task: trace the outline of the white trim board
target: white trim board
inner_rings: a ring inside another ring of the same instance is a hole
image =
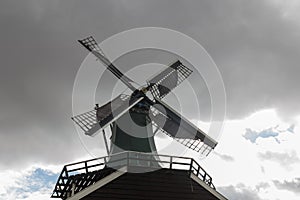
[[[220,200],[229,200],[227,199],[222,195],[219,193],[214,189],[209,186],[205,183],[198,177],[192,173],[191,172],[190,178],[197,182],[199,184],[205,189],[208,191]]]

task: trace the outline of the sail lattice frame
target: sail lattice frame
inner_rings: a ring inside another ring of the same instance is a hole
[[[150,87],[150,91],[155,98],[161,99],[166,96],[169,92],[183,82],[193,71],[184,65],[178,60],[167,68],[149,80],[147,80],[147,82]]]
[[[99,46],[95,39],[91,36],[88,37],[81,40],[79,40],[81,44],[85,47],[90,51],[96,51],[100,53],[101,54],[106,57],[104,53],[100,47]]]
[[[194,151],[198,152],[203,155],[206,156],[208,156],[213,149],[213,148],[203,142],[199,139],[196,140],[190,139],[177,138],[173,136],[166,131],[161,127],[157,125],[154,121],[152,121],[152,125],[159,129],[159,131],[160,131],[176,141],[181,144],[185,146]]]
[[[96,116],[96,112],[97,112],[94,108],[94,110],[89,111],[75,116],[71,118],[84,132],[85,134],[89,134],[90,130],[92,130],[94,128],[99,127],[98,121]]]
[[[100,107],[96,107],[95,109],[75,116],[71,118],[84,132],[85,134],[90,135],[94,134],[96,132],[103,127],[113,119],[113,117],[128,107],[129,107],[129,100],[130,96],[129,95],[121,94],[111,101]]]

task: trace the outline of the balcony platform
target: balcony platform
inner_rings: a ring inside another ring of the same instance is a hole
[[[191,158],[163,155],[151,154],[136,152],[123,152],[110,156],[103,157],[66,165],[63,169],[59,177],[51,197],[71,200],[80,199],[90,200],[103,199],[159,199],[185,199],[226,200],[226,198],[216,191],[215,187],[212,182],[212,179],[200,165]]]

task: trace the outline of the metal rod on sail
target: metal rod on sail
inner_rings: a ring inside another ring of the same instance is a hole
[[[130,82],[135,82],[129,78],[125,75],[113,65],[113,63],[109,61],[110,60],[96,50],[91,48],[81,40],[78,40],[78,42],[88,49],[91,53],[97,57],[104,65],[106,65],[108,70],[110,71],[119,79],[128,87],[133,91],[137,90],[136,89]]]

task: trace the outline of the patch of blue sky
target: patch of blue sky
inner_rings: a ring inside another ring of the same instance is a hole
[[[27,175],[20,179],[16,181],[17,185],[8,189],[10,191],[14,191],[17,197],[21,199],[26,198],[27,198],[29,193],[31,193],[39,191],[46,191],[50,194],[52,190],[59,175],[60,174],[54,174],[53,172],[39,168],[37,168],[28,175]]]
[[[293,133],[294,127],[294,125],[291,125],[290,127],[285,130],[278,130],[278,126],[265,129],[259,132],[257,131],[255,131],[249,128],[247,128],[245,134],[242,136],[247,140],[248,140],[252,143],[256,143],[256,140],[259,138],[274,138],[277,143],[281,143],[280,142],[277,137],[281,134],[288,131],[289,132]]]
[[[293,124],[286,130],[292,133],[294,133],[294,131],[295,125]]]

